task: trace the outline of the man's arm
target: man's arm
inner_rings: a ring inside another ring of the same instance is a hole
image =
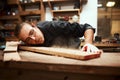
[[[94,33],[93,29],[87,29],[84,34],[85,42],[85,44],[88,43],[92,44],[94,35]]]
[[[82,48],[82,51],[91,52],[95,53],[99,53],[99,54],[103,52],[103,51],[98,49],[96,46],[92,45],[93,41],[94,34],[94,30],[92,29],[87,29],[84,34],[85,40],[85,44]]]

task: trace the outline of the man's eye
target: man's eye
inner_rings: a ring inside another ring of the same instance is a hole
[[[31,38],[29,36],[25,41],[27,44],[29,42]]]
[[[34,34],[34,30],[32,29],[29,34],[29,35],[33,35]]]

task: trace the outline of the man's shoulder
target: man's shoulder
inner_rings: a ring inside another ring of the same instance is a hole
[[[36,24],[43,24],[51,22],[49,21],[41,21]]]
[[[44,27],[49,25],[50,21],[41,21],[37,23],[37,27]]]

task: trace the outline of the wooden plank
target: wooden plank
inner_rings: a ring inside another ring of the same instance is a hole
[[[5,15],[7,16],[0,16],[0,20],[17,20],[19,16],[18,15],[14,15],[13,17],[13,15],[9,16]]]
[[[12,52],[17,51],[17,49],[18,41],[9,41],[7,42],[6,43],[6,49],[5,47],[4,52]]]
[[[84,60],[86,60],[94,58],[100,57],[100,54],[102,53],[91,53],[83,52],[79,50],[68,49],[62,48],[48,47],[37,47],[23,46],[19,46],[19,49],[30,51],[41,53],[46,54],[58,56],[70,58]]]
[[[17,61],[21,60],[20,56],[19,56],[18,52],[8,52],[10,53],[6,52],[8,53],[4,53],[4,56],[3,61]]]
[[[3,61],[8,61],[12,60],[17,61],[21,60],[21,59],[17,51],[18,45],[19,42],[17,41],[8,41],[7,43],[6,41],[6,46],[4,50],[4,56]]]

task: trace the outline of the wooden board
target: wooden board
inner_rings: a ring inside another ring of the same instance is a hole
[[[48,47],[37,47],[23,46],[19,46],[19,49],[24,50],[36,52],[46,54],[58,56],[70,58],[84,60],[86,60],[94,58],[100,57],[100,54],[102,53],[91,53],[83,52],[79,50],[69,49],[62,48]]]
[[[3,61],[11,61],[9,60],[17,61],[21,60],[21,59],[17,51],[18,47],[18,43],[20,42],[17,41],[8,41],[7,43],[6,41],[6,46],[4,50],[4,56]]]
[[[18,41],[8,41],[7,43],[6,41],[6,46],[4,50],[4,52],[12,52],[17,51],[18,46],[17,48],[18,45]]]
[[[7,53],[4,53],[3,61],[17,61],[21,60],[20,56],[19,56],[18,52],[11,52]]]

